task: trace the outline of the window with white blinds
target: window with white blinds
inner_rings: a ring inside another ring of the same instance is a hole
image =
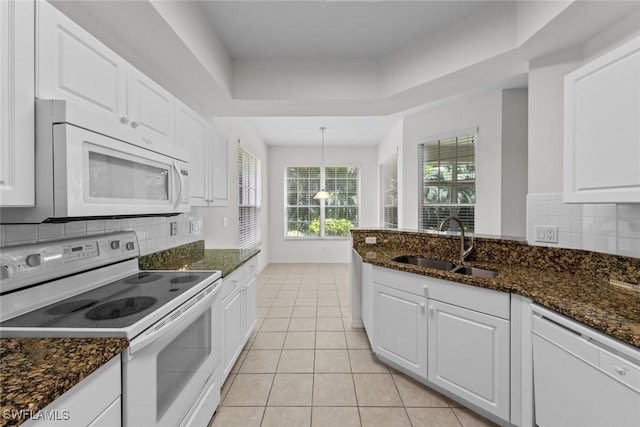
[[[286,186],[285,191],[286,210],[285,215],[285,237],[290,238],[329,237],[348,237],[350,229],[358,226],[359,216],[359,203],[360,171],[359,167],[287,167],[285,171]],[[331,199],[324,201],[312,199],[321,188],[325,188],[331,195]]]
[[[254,155],[241,146],[239,146],[238,153],[239,187],[239,249],[246,249],[259,245],[261,236],[260,223],[261,191],[261,181],[260,160]]]
[[[397,154],[395,154],[380,165],[381,195],[381,199],[380,224],[385,228],[398,228],[398,179]]]
[[[443,219],[449,216],[456,216],[463,222],[466,231],[474,231],[475,217],[476,189],[475,185],[476,177],[475,149],[477,133],[465,133],[458,136],[439,139],[419,145],[418,161],[419,167],[419,197],[418,228],[422,230],[435,230]],[[444,230],[459,231],[456,222],[448,221]]]

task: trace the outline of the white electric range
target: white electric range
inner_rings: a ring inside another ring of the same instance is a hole
[[[131,343],[122,355],[123,421],[124,426],[205,426],[219,402],[219,367],[221,356],[220,271],[139,271],[138,263],[139,250],[135,232],[122,232],[95,236],[4,248],[0,254],[2,276],[0,280],[0,337],[126,337]]]

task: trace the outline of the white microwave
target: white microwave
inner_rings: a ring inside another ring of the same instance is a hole
[[[182,147],[166,145],[151,149],[128,142],[136,139],[123,127],[113,126],[110,122],[67,101],[53,100],[36,100],[36,206],[28,208],[2,208],[1,223],[14,223],[63,222],[97,217],[110,218],[151,215],[171,215],[190,211],[189,173],[187,152]]]

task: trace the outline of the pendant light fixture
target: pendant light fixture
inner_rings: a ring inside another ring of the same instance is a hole
[[[331,194],[327,192],[324,187],[319,191],[317,192],[313,198],[317,200],[327,200],[331,198]],[[324,132],[326,129],[326,127],[320,127],[320,129],[322,133],[322,149],[321,166],[322,164],[321,173],[323,169],[324,171]]]

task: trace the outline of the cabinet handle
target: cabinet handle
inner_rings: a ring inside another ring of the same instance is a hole
[[[426,295],[428,292],[428,285],[423,285],[423,289]]]
[[[431,315],[433,315],[435,311],[434,307],[433,306],[429,306],[429,311]]]
[[[424,303],[420,303],[419,305],[422,311],[426,310],[425,309],[425,305]]]
[[[613,365],[615,372],[622,376],[626,375],[626,369],[623,368],[619,366],[615,365]]]
[[[131,127],[135,129],[138,128],[139,124],[137,121],[132,121],[131,123]]]
[[[142,138],[143,142],[145,142],[147,144],[153,144],[153,141],[147,138],[142,137],[144,138]]]
[[[125,125],[129,123],[129,119],[125,116],[124,116],[120,118],[120,122]]]

